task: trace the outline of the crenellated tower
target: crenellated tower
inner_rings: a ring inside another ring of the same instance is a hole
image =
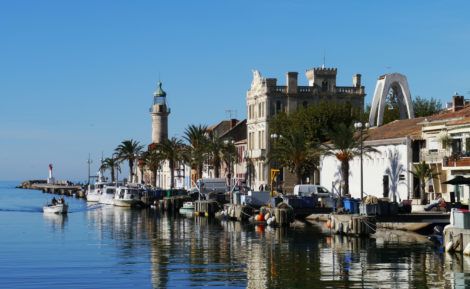
[[[152,118],[152,143],[161,143],[163,140],[168,138],[168,116],[171,111],[167,106],[166,97],[166,92],[162,88],[162,82],[158,82],[158,87],[154,94],[154,98],[152,108],[151,106],[150,111]]]

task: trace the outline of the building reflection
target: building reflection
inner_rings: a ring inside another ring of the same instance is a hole
[[[402,242],[413,237],[400,235],[396,238],[357,238],[334,235],[325,235],[320,228],[309,225],[299,228],[266,228],[228,221],[218,221],[202,217],[186,218],[169,215],[161,215],[151,210],[133,210],[112,207],[88,211],[89,224],[95,227],[100,240],[104,242],[113,241],[116,245],[120,264],[147,260],[150,268],[149,280],[154,288],[218,286],[226,287],[269,288],[370,288],[379,285],[385,288],[459,288],[468,284],[465,278],[470,269],[469,264],[464,265],[460,271],[454,269],[460,264],[457,260],[446,257],[444,266],[444,258],[427,244]],[[453,271],[451,281],[448,277],[449,271]]]

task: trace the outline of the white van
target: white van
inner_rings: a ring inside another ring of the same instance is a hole
[[[306,184],[303,184],[299,185],[295,185],[294,188],[294,193],[292,194],[299,196],[310,196],[313,194],[317,196],[318,197],[331,197],[333,196],[327,189],[322,186],[318,185]]]
[[[211,192],[224,193],[228,191],[228,187],[225,178],[206,178],[202,179],[198,179],[197,181],[197,185],[200,189],[202,194],[206,194]]]

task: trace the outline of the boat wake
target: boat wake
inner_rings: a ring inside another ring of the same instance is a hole
[[[38,213],[42,213],[42,207],[26,207],[24,208],[0,208],[0,212],[21,212]]]

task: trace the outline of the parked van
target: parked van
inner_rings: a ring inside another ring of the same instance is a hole
[[[301,196],[310,196],[313,194],[317,196],[318,197],[332,197],[333,195],[327,189],[322,186],[318,185],[306,184],[302,184],[300,185],[295,185],[294,188],[294,195]]]
[[[199,187],[201,191],[202,194],[206,194],[212,192],[220,193],[224,193],[228,191],[228,187],[225,178],[204,178],[202,179],[198,179],[196,183],[197,183],[197,187]],[[194,188],[190,191],[196,191],[199,189],[195,188]]]

